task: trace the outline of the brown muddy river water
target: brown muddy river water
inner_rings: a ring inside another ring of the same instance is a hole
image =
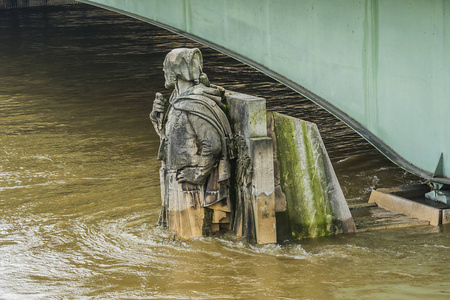
[[[349,204],[367,202],[371,188],[417,183],[419,179],[394,166],[363,140],[335,118],[294,92],[263,75],[223,55],[148,24],[85,5],[0,10],[0,299],[237,299],[450,299],[450,228],[421,227],[346,235],[278,245],[257,246],[234,240],[232,236],[199,239],[187,242],[171,242],[168,232],[156,226],[160,205],[157,151],[159,141],[148,118],[155,92],[164,90],[162,62],[166,53],[176,47],[201,47],[204,54],[205,70],[212,82],[233,90],[265,97],[270,109],[318,123],[344,192]]]

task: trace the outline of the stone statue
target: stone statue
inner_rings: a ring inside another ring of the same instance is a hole
[[[206,75],[202,72],[203,62],[202,54],[199,49],[177,48],[168,53],[164,61],[163,68],[165,79],[165,87],[174,89],[169,99],[164,99],[161,93],[156,94],[150,118],[156,131],[160,137],[160,146],[157,158],[163,162],[160,171],[162,206],[159,220],[159,224],[169,228],[182,239],[187,239],[210,234],[224,228],[229,229],[230,224],[231,212],[228,183],[230,177],[231,131],[229,122],[223,110],[224,89],[210,84]]]

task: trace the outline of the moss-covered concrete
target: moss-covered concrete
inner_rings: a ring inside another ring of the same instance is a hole
[[[288,217],[288,224],[283,228],[289,228],[291,238],[296,239],[325,236],[354,230],[354,224],[338,182],[331,165],[316,125],[311,123],[280,114],[274,112],[274,128],[277,146],[277,156],[280,168],[281,187],[286,196],[287,208],[287,214],[279,215],[281,217]],[[286,236],[279,231],[278,236]],[[277,220],[277,223],[282,223],[282,220]]]

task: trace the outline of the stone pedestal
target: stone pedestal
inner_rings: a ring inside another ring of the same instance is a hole
[[[234,222],[234,231],[239,236],[245,236],[248,241],[260,244],[276,243],[275,195],[273,161],[273,140],[267,137],[265,99],[239,93],[227,91],[226,96],[232,129],[236,136],[236,142],[238,150],[238,156],[235,169],[236,210]]]
[[[259,244],[274,243],[278,241],[324,236],[348,232],[355,232],[356,228],[316,125],[308,122],[275,113],[266,114],[265,99],[227,91],[226,96],[231,126],[236,136],[237,160],[235,164],[235,216],[233,225],[236,236],[245,236],[249,242],[254,242]]]

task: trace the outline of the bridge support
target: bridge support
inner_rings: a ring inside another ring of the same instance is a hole
[[[315,124],[276,113],[266,113],[265,99],[250,96],[233,92],[225,92],[233,130],[237,136],[238,152],[238,159],[236,163],[236,209],[234,229],[238,236],[246,236],[247,240],[262,244],[318,237],[351,232],[355,232],[356,228],[347,204],[317,128]]]

